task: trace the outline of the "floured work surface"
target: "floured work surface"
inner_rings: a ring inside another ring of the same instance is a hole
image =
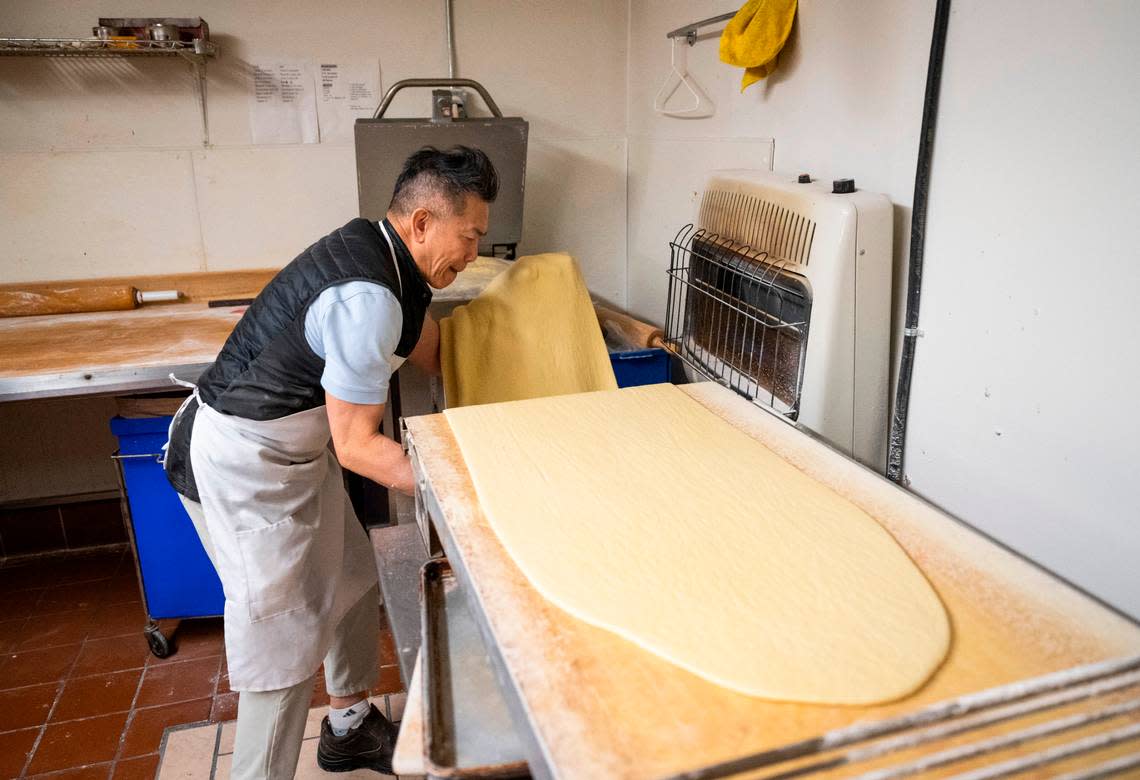
[[[828,704],[871,704],[897,699],[918,689],[942,662],[950,641],[946,611],[922,574],[883,528],[857,506],[811,478],[671,385],[659,385],[451,409],[445,413],[476,488],[481,508],[511,557],[541,594],[579,619],[610,630],[704,678],[738,692],[771,699]]]
[[[0,319],[0,400],[121,391],[131,389],[170,389],[166,373],[179,372],[182,378],[192,380],[213,360],[245,309],[209,308],[203,303],[187,303],[167,306],[145,307],[129,311],[69,314]]]
[[[946,661],[916,694],[887,705],[860,707],[781,703],[735,693],[676,667],[610,632],[577,620],[542,597],[515,565],[484,517],[450,427],[442,414],[406,421],[424,475],[439,504],[451,551],[471,578],[474,600],[509,673],[513,692],[527,708],[527,723],[555,777],[658,777],[813,737],[831,729],[902,714],[967,693],[1079,665],[1140,652],[1140,628],[973,531],[717,385],[704,383],[681,388],[708,408],[863,509],[887,529],[928,578],[947,608],[954,638]],[[663,490],[678,490],[677,475],[663,475]]]
[[[170,389],[167,373],[177,372],[182,379],[193,380],[213,360],[246,308],[242,307],[208,308],[208,300],[253,298],[272,277],[274,270],[262,270],[145,277],[122,277],[74,282],[78,284],[133,284],[143,289],[178,289],[187,295],[187,302],[147,305],[134,310],[6,318],[0,318],[0,401],[138,390]],[[474,296],[508,265],[505,261],[479,257],[446,290],[434,292],[434,302],[464,301]],[[6,285],[11,289],[36,285]]]
[[[74,280],[42,283],[54,287],[129,284],[144,290],[178,290],[184,295],[181,302],[150,304],[133,310],[50,315],[0,319],[0,401],[21,399],[172,388],[166,374],[176,371],[182,379],[193,380],[214,358],[243,312],[242,308],[208,308],[208,300],[254,298],[277,271],[273,269]],[[4,285],[6,289],[35,288],[37,283]]]

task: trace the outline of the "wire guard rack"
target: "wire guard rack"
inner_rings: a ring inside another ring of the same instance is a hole
[[[0,56],[38,55],[43,56],[113,56],[117,57],[160,56],[179,56],[192,61],[217,54],[217,46],[208,40],[179,41],[129,40],[89,38],[20,38],[0,37]]]
[[[790,262],[689,224],[682,228],[671,243],[665,341],[667,348],[695,371],[726,386],[758,404],[766,406],[794,421],[798,417],[812,295],[806,279],[789,270]]]
[[[1136,777],[1140,766],[1140,719],[1140,696],[1140,656],[1126,656],[1075,667],[971,693],[886,719],[862,721],[798,742],[672,775],[664,780],[714,780],[751,772],[748,777],[778,780],[823,775],[860,780],[897,780],[935,776],[949,780],[995,780],[1007,778],[1049,777],[1055,780],[1098,780],[1111,777]]]

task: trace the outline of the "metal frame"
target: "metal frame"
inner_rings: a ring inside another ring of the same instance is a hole
[[[190,381],[195,380],[211,363],[193,363],[189,364],[167,364],[146,367],[95,369],[48,374],[0,378],[0,403],[11,401],[91,395],[115,394],[145,390],[170,389],[169,374],[174,373]]]
[[[389,107],[396,94],[403,89],[410,88],[444,87],[455,88],[467,87],[477,91],[495,118],[503,118],[501,111],[484,86],[478,82],[470,79],[452,78],[413,78],[399,81],[392,85],[386,92],[373,115],[373,119],[381,119]]]
[[[72,38],[60,38],[38,37],[34,38],[0,37],[0,56],[52,56],[71,57],[75,56],[116,57],[125,56],[132,57],[179,56],[193,63],[198,63],[218,53],[217,46],[209,40],[199,39],[192,41],[158,41],[142,39],[126,41],[90,37]]]
[[[526,702],[507,665],[490,626],[485,608],[480,600],[471,575],[451,534],[448,524],[443,521],[444,513],[430,483],[421,477],[416,477],[417,511],[422,507],[436,532],[453,571],[466,597],[466,602],[485,645],[487,656],[515,727],[532,776],[536,780],[554,780],[555,776],[553,762],[533,731]],[[405,442],[410,455],[415,451],[414,436],[405,430]]]
[[[448,558],[435,558],[426,562],[421,569],[421,679],[424,705],[423,750],[428,777],[437,780],[524,778],[529,776],[526,761],[514,751],[519,749],[517,727],[508,734],[487,725],[509,717],[501,691],[488,664],[480,663],[473,667],[465,660],[461,669],[453,670],[454,659],[486,659],[485,643],[479,631],[472,632],[474,625],[465,591],[458,584]],[[477,765],[461,765],[462,756],[482,755],[486,758],[510,755],[510,761]],[[464,673],[459,680],[452,675],[457,671]],[[479,711],[479,718],[473,717],[473,710]]]
[[[697,38],[698,30],[703,27],[710,26],[722,22],[730,20],[737,15],[736,11],[728,13],[722,14],[704,19],[678,28],[667,33],[665,38],[670,39],[680,37],[684,37],[687,43],[691,46],[695,44]]]
[[[119,490],[121,510],[128,536],[128,540],[132,548],[137,580],[141,597],[148,622],[147,630],[153,628],[157,629],[157,622],[152,618],[139,560],[138,545],[134,530],[133,516],[130,507],[122,465],[121,461],[125,459],[159,457],[154,453],[130,455],[123,455],[117,451],[111,456],[116,468],[116,474]]]
[[[429,558],[418,529],[411,522],[396,525],[377,527],[369,530],[369,537],[372,544],[386,616],[394,638],[401,677],[406,685],[410,685],[420,648],[422,622],[420,617],[419,588],[420,569]]]
[[[710,780],[764,768],[778,768],[796,761],[795,767],[765,777],[772,780],[828,771],[1002,723],[1140,686],[1140,655],[1085,665],[961,696],[901,716],[844,727],[816,737],[714,765],[673,775],[665,780]],[[859,775],[860,780],[888,780],[912,776],[1016,746],[1140,711],[1140,696],[1087,713],[1071,715],[947,749]],[[956,778],[1003,778],[1140,736],[1140,722],[1130,727],[1118,729],[998,763]],[[796,760],[883,738],[880,742],[804,764]],[[1139,761],[1140,752],[1124,758]]]
[[[806,357],[812,296],[808,279],[791,270],[795,264],[689,224],[682,228],[670,244],[671,252],[665,334],[665,347],[695,371],[794,421],[798,418]],[[790,359],[787,349],[796,349]],[[781,363],[781,344],[785,352]]]
[[[152,458],[161,463],[162,453],[145,453],[124,455],[117,451],[111,456],[116,466],[116,476],[119,487],[121,511],[133,554],[136,576],[147,622],[142,630],[152,651],[157,657],[166,658],[177,650],[171,640],[183,620],[192,619],[221,617],[221,615],[197,615],[186,618],[163,618],[168,624],[173,623],[174,627],[169,636],[160,629],[159,620],[152,615],[142,573],[137,538],[135,534],[133,518],[122,464],[123,460],[131,459]]]

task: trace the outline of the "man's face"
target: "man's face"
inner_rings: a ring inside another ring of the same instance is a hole
[[[431,286],[440,289],[447,287],[465,267],[476,259],[479,240],[487,232],[489,213],[488,204],[474,194],[468,193],[465,197],[462,210],[454,214],[447,213],[447,208],[417,209],[412,215],[413,255],[417,264]]]

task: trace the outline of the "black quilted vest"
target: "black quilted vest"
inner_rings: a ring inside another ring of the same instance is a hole
[[[253,420],[272,420],[325,405],[325,394],[320,382],[325,362],[309,346],[304,331],[306,312],[322,291],[333,285],[362,280],[385,286],[394,294],[402,308],[402,332],[395,354],[407,358],[417,343],[432,293],[392,225],[384,223],[396,251],[393,259],[377,223],[359,217],[312,245],[286,266],[263,289],[234,328],[213,364],[200,377],[197,384],[200,400],[219,412]],[[192,401],[174,425],[166,458],[167,478],[178,492],[194,500],[199,499],[190,464],[190,438],[197,407]]]

